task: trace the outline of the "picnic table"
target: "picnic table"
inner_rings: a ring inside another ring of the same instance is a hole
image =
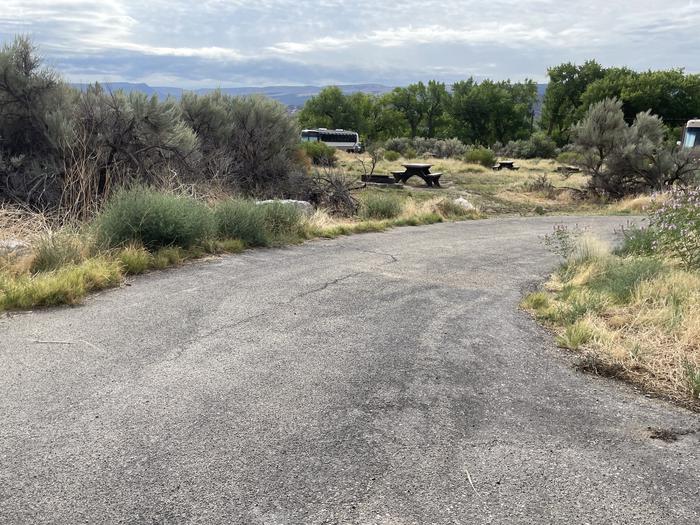
[[[434,173],[430,173],[431,164],[401,164],[406,169],[403,171],[392,171],[392,174],[397,182],[407,183],[405,182],[414,175],[423,179],[428,187],[440,187],[439,180],[442,173],[438,172]]]
[[[520,166],[516,166],[512,160],[501,160],[496,163],[492,168],[494,170],[499,171],[503,169],[514,170],[518,170]]]

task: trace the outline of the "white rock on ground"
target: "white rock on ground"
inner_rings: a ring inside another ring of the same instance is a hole
[[[279,203],[287,205],[292,205],[298,208],[300,212],[307,216],[313,215],[315,208],[311,203],[307,201],[288,199],[277,199],[275,200],[270,200],[256,201],[256,204],[261,205],[276,203]]]
[[[30,251],[30,246],[26,242],[16,239],[0,239],[0,257],[11,255],[21,255],[25,254]]]
[[[473,210],[476,208],[473,204],[463,197],[459,197],[454,200],[455,204],[456,204],[468,210]]]

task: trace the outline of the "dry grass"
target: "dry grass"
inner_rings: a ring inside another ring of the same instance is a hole
[[[585,351],[587,360],[595,360],[597,369],[616,370],[615,376],[639,385],[643,390],[667,397],[687,407],[700,411],[700,274],[683,270],[670,261],[664,261],[659,269],[632,283],[613,281],[631,278],[624,268],[637,269],[641,258],[621,258],[606,254],[607,259],[587,258],[585,262],[574,263],[551,280],[547,287],[548,291],[541,291],[526,298],[521,305],[556,330],[560,346]],[[623,285],[629,287],[629,293],[620,296],[618,291]]]
[[[637,214],[649,212],[653,205],[653,199],[651,195],[638,195],[640,196],[628,197],[620,200],[610,205],[610,211],[614,213],[625,214]],[[657,196],[657,203],[659,198]]]
[[[577,264],[603,259],[611,254],[612,250],[610,244],[590,234],[584,233],[574,244],[572,252],[569,257],[570,262]]]
[[[431,171],[444,173],[440,181],[444,188],[438,190],[426,188],[421,180],[415,177],[409,180],[405,187],[417,195],[438,193],[452,197],[465,196],[489,214],[508,215],[516,214],[525,215],[548,213],[611,213],[610,206],[602,203],[582,200],[580,190],[587,185],[588,177],[580,173],[567,176],[557,172],[558,163],[550,159],[515,160],[520,170],[514,171],[494,171],[489,168],[457,159],[413,158],[400,158],[391,162],[383,160],[378,163],[375,170],[375,174],[386,174],[403,169],[402,164],[408,162],[424,162],[432,164]],[[339,152],[338,157],[339,168],[352,175],[359,177],[362,173],[361,165],[358,161],[358,155]],[[532,191],[527,187],[544,175],[551,184],[551,191]],[[630,213],[628,210],[619,213]]]
[[[56,221],[45,214],[34,212],[27,209],[16,206],[0,204],[0,240],[14,239],[30,243],[39,236],[53,229]]]
[[[588,185],[589,177],[581,172],[568,175],[557,172],[559,163],[551,159],[518,159],[514,161],[521,168],[516,171],[494,171],[489,168],[457,159],[417,158],[400,158],[395,161],[382,160],[376,165],[375,174],[388,174],[392,171],[403,170],[402,164],[409,162],[424,162],[432,164],[432,172],[442,172],[442,191],[426,188],[421,180],[415,177],[409,180],[405,187],[416,194],[437,192],[453,197],[464,196],[478,204],[485,213],[501,215],[569,214],[638,214],[648,211],[652,202],[651,196],[645,195],[627,198],[617,202],[606,202],[586,197],[584,190]],[[359,177],[363,172],[358,158],[362,156],[338,151],[338,167],[347,173]],[[545,175],[552,187],[549,191],[529,189],[532,183]]]

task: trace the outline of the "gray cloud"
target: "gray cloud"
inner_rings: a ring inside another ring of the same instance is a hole
[[[374,0],[322,0],[311,2],[300,0],[205,0],[195,3],[182,0],[4,0],[0,16],[0,38],[7,40],[17,33],[31,34],[48,60],[73,81],[124,80],[195,87],[208,85],[313,84],[339,82],[379,82],[398,84],[428,78],[452,80],[469,76],[500,78],[545,78],[547,66],[570,60],[579,61],[594,57],[606,65],[628,65],[637,69],[679,67],[700,72],[700,56],[693,47],[700,22],[700,5],[695,1],[670,0],[662,4],[656,0],[592,0],[588,2],[541,0],[405,0],[399,4]]]

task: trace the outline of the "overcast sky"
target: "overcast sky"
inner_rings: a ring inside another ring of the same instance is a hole
[[[323,0],[317,1],[291,0],[0,0],[0,39],[7,41],[18,33],[31,35],[48,61],[72,81],[143,81],[153,85],[196,87],[379,82],[395,86],[430,77],[450,81],[471,76],[519,80],[525,78],[545,81],[547,67],[566,61],[581,62],[592,57],[607,65],[626,65],[636,69],[683,67],[690,72],[700,72],[700,0]]]

